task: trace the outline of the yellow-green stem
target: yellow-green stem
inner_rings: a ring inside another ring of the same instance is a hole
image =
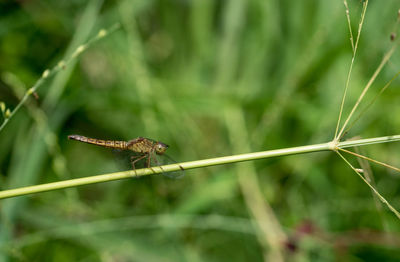
[[[288,148],[236,155],[200,160],[167,165],[159,167],[146,168],[142,169],[119,172],[100,175],[62,181],[7,190],[0,191],[0,199],[1,199],[54,190],[79,186],[128,178],[138,177],[165,172],[178,171],[182,169],[186,170],[203,167],[212,166],[245,161],[261,159],[272,157],[282,156],[332,150],[335,151],[339,148],[345,148],[380,143],[400,141],[400,135],[395,135],[393,136],[389,136],[340,142],[338,143],[330,142],[319,144]]]

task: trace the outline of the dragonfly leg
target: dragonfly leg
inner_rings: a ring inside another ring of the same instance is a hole
[[[132,167],[135,172],[136,175],[136,172],[135,163],[141,160],[147,156],[146,154],[142,155],[134,156],[131,157],[131,161]]]
[[[148,153],[147,156],[148,157],[147,160],[147,167],[152,170],[153,174],[154,173],[156,172],[152,169],[150,164],[151,158],[152,153]]]
[[[150,168],[150,166],[151,154],[148,154],[147,163],[147,167]]]

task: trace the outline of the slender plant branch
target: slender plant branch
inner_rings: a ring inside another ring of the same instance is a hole
[[[358,115],[354,121],[346,128],[348,122],[366,93],[372,83],[380,72],[382,68],[388,61],[399,44],[397,41],[393,46],[389,52],[383,58],[381,63],[376,70],[367,85],[364,89],[358,100],[354,106],[351,112],[341,130],[339,135],[336,136],[337,140],[340,140],[354,125],[361,117],[374,103],[377,99],[391,84],[400,74],[400,71],[396,73],[394,77],[388,82],[385,85],[380,91],[370,102]],[[399,8],[396,24],[392,34],[397,31],[398,26],[400,22],[400,10]],[[347,0],[344,0],[346,8],[346,14],[349,13],[347,4]],[[353,42],[352,45],[353,47]]]
[[[397,45],[395,45],[386,53],[377,69],[375,71],[373,75],[363,90],[344,123],[338,134],[338,132],[344,107],[345,100],[347,93],[352,70],[362,27],[368,2],[367,0],[363,3],[363,9],[357,35],[357,39],[355,45],[353,43],[353,35],[351,29],[349,10],[347,3],[347,0],[344,0],[344,4],[346,8],[346,13],[350,34],[350,38],[353,52],[353,56],[348,74],[344,93],[342,99],[333,142],[338,143],[344,134],[346,134],[359,119],[385,90],[398,75],[399,73],[394,76],[381,90],[378,94],[362,111],[346,130],[346,128],[351,118],[368,90],[392,55]],[[336,152],[357,174],[370,188],[379,199],[383,203],[400,219],[400,214],[378,191],[361,173],[359,169],[354,168],[351,164],[339,151],[345,152],[356,156],[362,159],[370,161],[395,170],[400,171],[400,169],[353,152],[344,149],[337,145]],[[370,141],[372,143],[376,142]]]
[[[368,0],[366,0],[363,4],[363,8],[358,29],[357,37],[355,45],[353,48],[353,54],[352,59],[346,81],[345,88],[342,98],[339,114],[339,115],[336,127],[335,132],[334,140],[339,140],[338,137],[339,137],[338,132],[344,107],[345,99],[346,98],[349,85],[352,71],[356,54],[358,46],[360,36],[362,27],[364,20],[368,4]]]
[[[397,168],[389,165],[385,163],[380,162],[370,158],[366,157],[360,153],[361,149],[360,147],[355,147],[356,152],[349,151],[341,148],[338,148],[338,150],[351,154],[356,156],[359,163],[362,169],[358,172],[362,173],[365,179],[369,182],[371,186],[375,188],[376,186],[373,176],[371,168],[368,161],[370,161],[384,166],[398,171],[400,172],[400,169]],[[387,229],[388,227],[387,223],[385,219],[383,219],[382,210],[381,199],[376,193],[375,195],[375,190],[371,189],[375,202],[375,204],[381,218],[383,226]],[[396,211],[394,213],[397,215]]]
[[[336,138],[341,138],[345,128],[356,110],[364,97],[366,93],[381,71],[384,66],[388,61],[397,47],[395,44],[390,50],[386,53],[377,69],[375,71],[373,75],[363,90],[357,101],[353,107],[350,113]]]
[[[0,191],[0,199],[1,199],[54,190],[79,186],[122,179],[128,178],[132,178],[155,174],[166,172],[170,172],[203,167],[219,165],[266,158],[323,151],[337,151],[338,148],[344,148],[389,142],[400,141],[400,135],[394,135],[392,136],[388,136],[340,142],[334,141],[325,143],[289,148],[273,150],[228,156],[194,161],[180,163],[148,168],[106,174],[81,178],[62,181],[8,190]]]
[[[336,152],[357,174],[370,188],[374,193],[381,201],[384,204],[400,219],[400,214],[375,188],[371,184],[357,169],[353,167],[349,161],[338,151],[336,151]]]
[[[366,160],[362,158],[357,157],[357,161],[362,169],[362,173],[363,175],[372,186],[376,187],[373,171],[372,171],[370,163]],[[373,191],[371,190],[372,195],[374,199],[376,209],[380,218],[382,225],[383,228],[385,232],[389,232],[390,230],[388,223],[388,221],[384,218],[383,207],[383,206],[379,198],[375,195]],[[365,151],[364,148],[359,147],[355,147],[354,149],[356,154],[364,154],[363,152]]]
[[[354,41],[352,30],[351,28],[350,13],[348,6],[347,0],[344,0],[344,3],[346,11],[346,16],[349,30],[350,36],[350,40],[352,48],[353,54],[354,56],[355,52]]]
[[[337,143],[337,148],[346,148],[358,146],[362,146],[376,144],[384,143],[389,142],[400,141],[400,135],[394,135],[392,136],[387,136],[372,138],[366,139],[362,139],[352,140],[340,142]]]
[[[400,172],[400,168],[395,167],[390,165],[383,162],[378,161],[365,156],[348,150],[340,148],[337,149],[344,152],[351,154],[355,156],[372,162],[386,167],[394,170]]]
[[[359,24],[358,28],[357,37],[355,45],[355,51],[353,52],[356,52],[358,45],[361,33],[362,27],[364,23],[365,16],[369,0],[365,0],[363,3],[363,8]]]
[[[95,42],[114,32],[115,31],[120,28],[120,24],[118,23],[107,29],[100,29],[96,36],[91,39],[85,44],[79,46],[72,54],[67,60],[62,60],[58,62],[56,66],[51,69],[45,69],[42,75],[32,87],[28,89],[20,101],[14,109],[10,112],[6,114],[3,114],[4,120],[0,127],[0,133],[9,121],[16,113],[28,99],[30,95],[34,94],[37,90],[44,82],[47,79],[66,67],[66,66],[83,52],[91,45]],[[1,105],[4,107],[4,104]]]
[[[361,117],[375,102],[379,97],[391,84],[400,74],[400,70],[399,72],[397,72],[393,78],[385,84],[385,85],[380,91],[363,109],[353,121],[343,132],[342,137],[346,134],[348,133],[348,132]]]

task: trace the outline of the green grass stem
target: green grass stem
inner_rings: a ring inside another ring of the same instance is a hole
[[[182,169],[186,170],[191,169],[212,166],[247,161],[274,157],[323,151],[337,151],[338,148],[344,148],[389,142],[400,141],[400,135],[394,135],[392,136],[388,136],[365,139],[361,139],[341,142],[337,143],[332,142],[296,147],[272,150],[221,157],[201,160],[192,161],[149,168],[112,173],[75,179],[68,180],[44,184],[0,191],[0,199],[2,199],[30,194],[48,191],[79,186],[128,178],[132,178],[165,172],[169,172],[178,171]]]
[[[378,191],[358,170],[338,151],[336,151],[339,156],[350,166],[353,170],[368,186],[372,191],[379,199],[382,203],[386,205],[390,210],[391,211],[396,215],[399,220],[400,218],[400,213],[383,197]]]
[[[56,66],[51,69],[47,69],[43,71],[42,75],[31,88],[28,89],[20,101],[17,105],[4,119],[4,120],[0,126],[0,133],[10,120],[22,106],[32,94],[34,94],[37,90],[44,82],[45,80],[54,75],[61,70],[65,69],[68,64],[69,64],[77,57],[86,50],[89,46],[120,28],[120,24],[118,23],[107,29],[100,29],[96,36],[92,38],[85,44],[78,46],[76,49],[68,59],[59,61]]]
[[[336,127],[335,134],[334,138],[338,140],[339,140],[340,135],[338,135],[338,133],[344,108],[345,101],[350,82],[353,67],[360,37],[363,24],[368,4],[368,0],[366,0],[363,4],[363,9],[361,15],[360,21],[359,23],[357,36],[355,44],[354,45],[352,31],[350,31],[352,48],[353,54],[350,66],[348,73],[344,91],[340,107],[339,115]],[[347,15],[349,11],[348,8],[347,3],[345,0],[344,3],[346,7],[346,13]]]

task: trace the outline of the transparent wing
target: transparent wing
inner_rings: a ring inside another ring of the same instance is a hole
[[[151,156],[151,166],[159,166],[171,164],[176,164],[177,162],[169,156],[165,154],[161,155],[153,154]],[[170,172],[164,172],[162,173],[163,175],[173,179],[177,179],[182,178],[185,174],[185,173],[182,167],[181,170]]]

